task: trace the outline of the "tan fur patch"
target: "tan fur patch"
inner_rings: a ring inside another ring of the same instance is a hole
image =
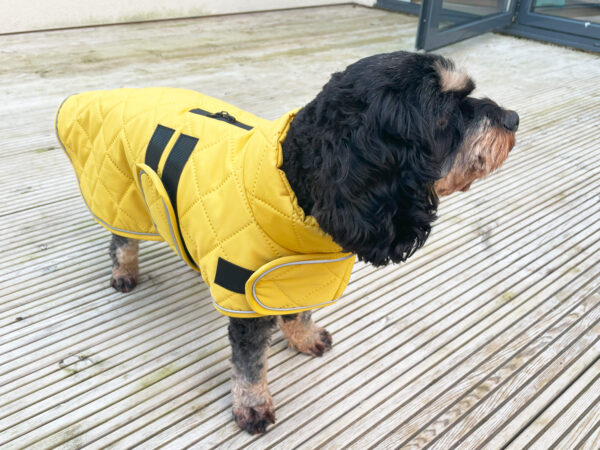
[[[233,408],[248,407],[252,408],[254,407],[266,405],[272,408],[273,404],[271,396],[269,392],[266,375],[267,371],[267,366],[266,361],[261,372],[261,378],[258,383],[252,384],[245,380],[243,376],[239,373],[235,367],[233,368],[232,379]]]
[[[437,61],[436,65],[436,69],[439,75],[441,84],[441,92],[458,91],[466,89],[471,81],[467,73],[463,70],[452,68],[447,68]]]
[[[117,248],[115,252],[117,263],[113,268],[113,278],[128,278],[137,279],[139,270],[138,251],[139,247],[138,242],[131,239],[129,243],[121,247]]]
[[[435,183],[435,191],[440,196],[445,196],[457,191],[467,191],[475,180],[482,178],[500,167],[504,162],[515,143],[515,134],[496,127],[492,127],[488,121],[483,121],[476,131],[465,137],[456,157],[452,168],[446,176]]]
[[[331,348],[331,336],[326,330],[314,324],[310,318],[310,312],[304,312],[299,314],[296,320],[283,320],[280,316],[279,321],[280,328],[283,334],[288,341],[290,346],[300,352],[320,357],[323,353]]]
[[[264,433],[268,424],[275,422],[274,408],[272,398],[268,388],[266,375],[267,371],[266,355],[261,374],[261,380],[257,383],[249,383],[234,367],[232,371],[232,411],[237,424],[241,428],[253,434],[258,433]]]

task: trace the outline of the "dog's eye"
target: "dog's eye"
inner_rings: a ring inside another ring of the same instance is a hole
[[[441,129],[446,128],[448,124],[448,120],[445,118],[441,118],[439,119],[438,119],[436,124],[437,128]]]

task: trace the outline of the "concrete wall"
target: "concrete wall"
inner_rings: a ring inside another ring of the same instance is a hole
[[[0,0],[0,34],[6,33],[91,25],[118,23],[223,14],[334,4],[349,3],[348,0],[184,0],[171,0],[170,2],[162,0],[22,0]],[[353,2],[369,6],[374,4],[376,0],[359,0]]]

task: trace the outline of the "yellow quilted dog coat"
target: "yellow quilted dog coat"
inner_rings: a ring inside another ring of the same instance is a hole
[[[75,170],[83,197],[94,218],[112,233],[130,238],[166,241],[188,265],[200,272],[210,289],[214,305],[221,313],[236,317],[254,317],[294,313],[331,304],[340,297],[347,285],[355,258],[353,254],[345,253],[318,225],[313,216],[305,216],[283,172],[281,145],[295,112],[291,112],[274,121],[265,120],[225,103],[194,91],[168,88],[149,88],[88,92],[69,97],[58,110],[56,121],[57,134]]]

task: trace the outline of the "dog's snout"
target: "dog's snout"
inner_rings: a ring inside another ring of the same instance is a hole
[[[504,117],[503,122],[503,126],[510,131],[516,132],[518,128],[519,124],[519,115],[514,111],[507,111],[507,112]]]

